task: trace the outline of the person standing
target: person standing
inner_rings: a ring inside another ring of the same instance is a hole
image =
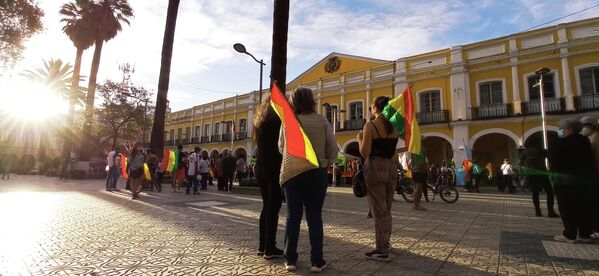
[[[545,161],[547,154],[545,150],[541,148],[540,141],[536,135],[530,138],[530,145],[524,150],[520,156],[520,165],[525,167],[523,169],[523,174],[525,178],[526,185],[529,186],[532,191],[532,198],[535,209],[536,216],[542,216],[539,197],[541,190],[545,190],[547,196],[547,200],[548,217],[560,217],[554,210],[554,192],[546,169]]]
[[[560,138],[550,152],[550,164],[554,177],[555,191],[557,199],[559,210],[564,227],[562,234],[553,238],[558,241],[574,243],[578,237],[584,242],[590,242],[592,233],[591,216],[588,211],[591,209],[591,186],[595,180],[592,179],[594,172],[594,162],[592,154],[591,144],[588,139],[579,134],[582,129],[582,124],[577,120],[566,119],[559,122],[559,126],[558,135]]]
[[[426,157],[426,151],[424,147],[424,143],[422,143],[422,155],[418,155],[410,153],[411,156],[409,165],[412,172],[412,176],[415,186],[413,204],[413,209],[418,210],[424,211],[427,209],[420,205],[421,200],[423,192],[427,193],[426,192],[425,188],[429,170],[428,161]],[[429,196],[426,194],[425,198]]]
[[[389,97],[378,96],[370,107],[370,112],[374,115],[374,119],[365,125],[363,129],[358,135],[359,150],[363,158],[366,160],[364,166],[364,174],[367,190],[367,197],[370,210],[369,217],[374,217],[376,246],[375,250],[364,253],[367,258],[379,261],[389,261],[390,239],[392,228],[392,222],[391,209],[394,192],[394,185],[397,181],[398,175],[396,161],[398,158],[395,153],[396,146],[398,139],[398,134],[394,129],[390,122],[382,115],[383,110],[389,101]]]
[[[232,192],[233,184],[235,177],[236,167],[236,163],[237,161],[230,151],[226,151],[225,153],[225,157],[222,162],[223,178],[224,191],[228,191]]]
[[[186,162],[188,166],[187,171],[187,179],[188,179],[186,187],[186,194],[189,194],[192,187],[193,187],[193,194],[198,196],[198,181],[197,176],[199,175],[199,171],[198,164],[199,166],[200,151],[200,147],[195,147],[194,152],[190,153],[187,157]]]
[[[513,168],[510,162],[507,158],[505,158],[501,167],[503,186],[502,185],[503,188],[507,187],[509,191],[509,193],[515,193],[515,187],[513,183],[513,175],[514,173]]]
[[[222,190],[223,191],[225,190],[224,175],[222,163],[223,159],[223,157],[222,153],[220,154],[219,154],[216,161],[215,162],[216,173],[218,190]]]
[[[200,158],[199,164],[198,164],[200,176],[201,176],[201,190],[207,190],[207,186],[209,178],[210,172],[210,163],[208,160],[208,153],[204,152]]]
[[[130,188],[131,186],[132,199],[138,199],[141,185],[144,180],[144,164],[146,160],[146,156],[143,151],[143,147],[141,143],[135,143],[128,159],[127,165],[129,170]]]
[[[335,161],[338,149],[332,127],[328,121],[317,113],[315,109],[316,104],[314,100],[312,90],[308,88],[297,88],[290,97],[291,104],[299,122],[312,145],[321,166],[316,168],[307,160],[290,155],[287,150],[287,144],[291,142],[286,140],[285,128],[281,128],[279,138],[279,150],[283,156],[280,177],[280,181],[284,191],[287,205],[287,216],[285,236],[285,247],[284,252],[287,270],[295,270],[298,257],[297,247],[300,231],[300,225],[305,205],[306,218],[308,226],[311,249],[311,272],[320,272],[328,265],[323,257],[323,235],[322,208],[327,187],[327,168],[330,163]]]
[[[119,176],[119,172],[117,170],[117,166],[116,162],[117,154],[118,154],[116,149],[113,149],[108,153],[107,158],[107,165],[109,169],[108,170],[106,181],[106,191],[114,191],[116,188],[116,184],[118,180]]]
[[[183,146],[181,145],[177,145],[178,158],[177,162],[178,166],[176,170],[177,171],[172,172],[172,184],[173,192],[179,192],[180,190],[181,185],[185,180],[186,171],[185,168],[186,153],[183,150]]]
[[[245,156],[242,154],[240,154],[238,159],[236,163],[236,173],[238,181],[241,182],[243,178],[247,177],[246,176],[247,170],[247,164],[245,160]]]
[[[482,179],[482,171],[479,165],[477,160],[474,160],[472,167],[473,185],[473,191],[477,193],[480,193],[480,186]]]
[[[149,171],[151,176],[151,180],[148,182],[150,183],[149,188],[151,192],[155,187],[158,192],[161,192],[161,180],[158,179],[158,170],[160,166],[160,161],[158,157],[153,150],[149,149],[148,152],[147,162]]]
[[[592,224],[593,231],[592,238],[599,239],[599,186],[598,182],[599,176],[599,136],[598,121],[596,117],[586,116],[581,118],[580,122],[584,125],[580,135],[587,136],[591,144],[591,149],[593,154],[594,160],[595,175],[593,178],[595,182],[592,186],[592,202],[594,202],[593,206],[591,206]]]
[[[278,147],[279,132],[281,123],[279,118],[269,103],[271,99],[267,99],[259,107],[254,117],[254,136],[258,150],[257,153],[257,158],[253,158],[255,163],[255,175],[260,186],[262,201],[262,208],[259,220],[259,240],[258,255],[263,256],[268,259],[284,257],[283,250],[276,247],[276,236],[278,224],[279,214],[283,199],[281,187],[279,181],[282,156],[279,152]]]

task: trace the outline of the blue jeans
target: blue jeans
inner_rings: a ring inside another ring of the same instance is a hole
[[[196,176],[194,175],[188,175],[188,182],[186,186],[186,194],[188,194],[190,193],[190,189],[193,185],[193,192],[194,194],[197,193],[198,189],[198,181]]]
[[[302,218],[304,206],[306,210],[306,218],[309,230],[309,236],[311,247],[311,261],[313,265],[319,265],[323,263],[323,233],[322,208],[326,192],[327,184],[327,173],[325,168],[319,168],[304,172],[290,179],[283,184],[287,205],[287,213],[284,254],[286,259],[289,263],[295,264],[298,258],[297,247],[300,230],[300,225]]]
[[[119,174],[117,170],[117,166],[111,166],[113,167],[109,167],[109,170],[107,174],[106,185],[106,189],[115,189],[119,176]]]

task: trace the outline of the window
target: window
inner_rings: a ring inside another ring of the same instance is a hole
[[[182,128],[178,128],[177,133],[177,140],[180,140],[182,137]]]
[[[209,134],[210,124],[206,124],[204,125],[203,134],[205,136],[209,136]]]
[[[329,108],[325,108],[325,117],[332,125],[333,115],[333,109],[337,109],[337,105],[331,105],[331,107]]]
[[[231,133],[232,129],[232,121],[227,121],[225,124],[225,134],[230,133]]]
[[[441,109],[441,104],[440,91],[438,90],[429,90],[431,91],[427,91],[419,93],[420,105],[420,111],[423,112],[427,112],[440,111]]]
[[[214,135],[219,135],[220,133],[220,122],[216,122],[218,123],[214,123],[213,134]]]
[[[540,96],[540,88],[538,84],[539,82],[540,76],[536,75],[532,75],[527,78],[529,95],[529,100],[538,100]],[[543,80],[543,89],[545,98],[555,98],[555,90],[554,81],[555,73],[549,73],[544,75]]]
[[[195,137],[200,137],[201,135],[201,128],[200,126],[196,126],[195,129]]]
[[[189,139],[190,137],[191,128],[190,127],[186,127],[185,138],[185,139]]]
[[[171,130],[170,131],[170,140],[169,138],[170,141],[174,140],[174,129],[173,129]]]
[[[480,103],[481,106],[488,105],[499,104],[503,103],[503,99],[502,82],[500,81],[494,81],[490,82],[479,83]]]
[[[246,131],[247,119],[245,118],[243,118],[239,120],[238,132],[244,132]]]
[[[586,68],[579,70],[580,84],[582,95],[586,95],[599,94],[599,66],[592,67]]]
[[[349,104],[349,119],[352,120],[359,119],[363,119],[363,103],[361,102],[353,102]]]

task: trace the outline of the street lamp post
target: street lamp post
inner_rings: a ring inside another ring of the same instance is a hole
[[[257,62],[260,64],[260,72],[259,91],[259,101],[261,104],[262,100],[262,91],[263,71],[263,66],[266,65],[263,61],[262,59],[258,60],[250,53],[248,52],[247,51],[244,45],[240,43],[237,43],[233,45],[233,47],[237,52],[246,54],[250,56]]]
[[[329,103],[325,103],[321,105],[326,108],[328,112],[330,110],[332,118],[333,132],[334,135],[336,135],[337,122],[338,112],[345,112],[345,110],[339,110],[338,111],[337,106],[331,105]],[[332,183],[333,186],[338,186],[337,181],[336,172],[336,168],[337,162],[336,160],[333,164],[333,168]]]
[[[540,79],[539,80],[539,93],[540,105],[542,124],[543,147],[544,151],[548,149],[547,133],[546,128],[545,110],[544,105],[544,92],[543,77],[545,73],[551,72],[549,68],[544,67],[542,68],[535,70],[535,74],[539,75]],[[547,171],[549,168],[549,163],[547,158],[545,158],[545,163]]]

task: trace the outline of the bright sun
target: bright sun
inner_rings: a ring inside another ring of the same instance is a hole
[[[67,113],[68,109],[68,103],[53,92],[41,85],[25,81],[13,81],[8,83],[0,84],[0,110],[4,111],[14,118],[27,121],[42,121],[46,119]]]

